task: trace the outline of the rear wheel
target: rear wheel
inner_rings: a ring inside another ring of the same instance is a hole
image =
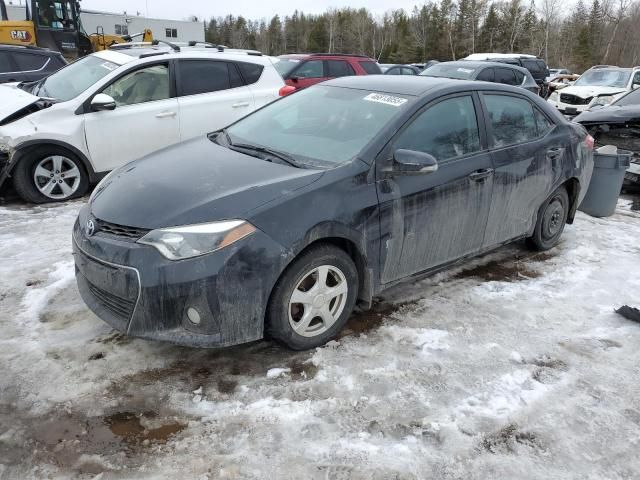
[[[352,260],[342,249],[329,245],[323,245],[312,248],[305,252],[288,267],[278,282],[272,294],[267,311],[266,324],[267,333],[277,340],[296,350],[310,349],[322,345],[335,336],[343,327],[354,308],[358,290],[358,277],[357,270]]]
[[[544,202],[539,211],[534,233],[531,237],[527,238],[527,244],[533,249],[540,251],[548,250],[557,244],[562,234],[567,220],[569,209],[569,199],[567,191],[565,187],[561,186]]]
[[[45,146],[34,149],[25,155],[15,167],[13,178],[14,186],[17,192],[24,200],[34,203],[57,202],[64,201],[84,195],[87,191],[89,186],[88,176],[82,164],[75,155],[62,148],[54,146]]]

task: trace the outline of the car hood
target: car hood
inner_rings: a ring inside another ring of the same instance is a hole
[[[245,219],[250,211],[270,201],[308,185],[321,177],[324,171],[312,169],[302,169],[266,161],[225,148],[214,143],[206,137],[200,137],[159,151],[115,170],[97,189],[90,202],[91,214],[101,220],[121,225],[148,229],[209,222],[226,219]]]
[[[640,122],[640,105],[635,105],[621,106],[612,105],[590,111],[586,111],[574,118],[575,122],[589,125],[604,124],[616,124],[630,122]]]
[[[2,84],[0,87],[0,123],[8,117],[14,114],[24,108],[34,103],[38,102],[40,98],[22,90],[16,86],[19,84]]]
[[[622,93],[626,91],[624,88],[614,87],[592,86],[580,86],[572,85],[562,89],[564,94],[571,94],[579,97],[585,99],[590,98],[595,96],[606,95],[614,95]]]

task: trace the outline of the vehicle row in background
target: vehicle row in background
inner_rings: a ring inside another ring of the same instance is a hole
[[[145,45],[126,44],[123,48],[102,51],[84,57],[41,81],[0,86],[0,186],[10,174],[17,193],[25,200],[36,203],[65,200],[85,194],[90,184],[95,183],[110,170],[156,150],[225,126],[252,111],[276,99],[285,85],[269,58],[252,54],[220,52],[215,49],[169,47],[165,45]]]
[[[535,94],[539,94],[539,87],[528,70],[515,65],[484,61],[461,60],[461,61],[444,62],[436,64],[426,69],[420,73],[420,76],[437,77],[442,77],[463,80],[474,80],[505,84],[520,87],[530,91]]]
[[[511,54],[491,53],[476,53],[465,57],[465,60],[486,61],[498,62],[521,67],[528,70],[539,88],[539,95],[546,99],[547,93],[547,78],[550,73],[546,62],[542,59],[533,55],[512,53]]]

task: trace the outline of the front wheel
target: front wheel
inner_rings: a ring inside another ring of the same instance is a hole
[[[66,150],[55,146],[45,146],[36,148],[24,156],[16,165],[13,177],[14,186],[18,194],[25,200],[33,203],[60,202],[84,195],[87,191],[89,186],[88,176],[85,171],[84,167],[77,157]]]
[[[312,248],[305,252],[288,267],[278,282],[273,292],[267,309],[266,326],[267,333],[277,340],[296,350],[303,350],[318,347],[332,338],[342,329],[354,308],[357,296],[359,282],[357,270],[352,260],[342,249],[329,245],[323,245]]]
[[[548,250],[557,244],[562,234],[567,220],[569,208],[569,199],[567,191],[565,187],[561,185],[543,204],[539,210],[536,224],[533,235],[527,239],[527,244],[533,249],[540,251]]]

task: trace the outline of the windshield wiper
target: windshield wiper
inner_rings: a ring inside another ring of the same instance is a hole
[[[294,167],[299,168],[304,168],[306,166],[297,161],[291,156],[279,151],[264,147],[255,145],[239,143],[232,143],[229,138],[228,134],[223,130],[227,140],[230,148],[234,148],[262,153],[278,159]]]

